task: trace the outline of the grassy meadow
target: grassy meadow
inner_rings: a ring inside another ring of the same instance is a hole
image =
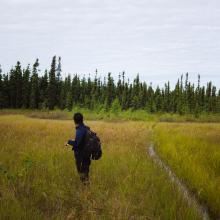
[[[102,141],[103,151],[103,156],[101,160],[93,162],[91,168],[91,184],[87,187],[81,184],[77,175],[71,149],[63,146],[66,140],[74,136],[74,126],[71,120],[54,120],[30,118],[20,115],[1,115],[0,120],[0,219],[83,219],[157,219],[165,220],[176,219],[180,220],[193,219],[201,219],[194,208],[189,206],[177,189],[164,172],[154,164],[152,160],[146,153],[151,133],[152,123],[148,123],[139,121],[119,122],[89,121],[85,122],[98,133]]]
[[[121,110],[117,110],[111,111],[113,110],[106,111],[103,109],[96,109],[92,110],[75,106],[71,111],[66,110],[68,109],[62,110],[58,109],[51,111],[44,109],[38,109],[33,110],[29,109],[0,109],[0,115],[11,115],[18,114],[25,115],[32,118],[51,119],[68,120],[72,120],[72,115],[73,117],[74,112],[80,112],[84,115],[87,120],[93,120],[116,121],[130,121],[163,122],[182,122],[180,123],[191,122],[220,122],[220,114],[218,113],[212,114],[214,113],[206,113],[204,112],[196,116],[193,114],[186,114],[182,115],[171,113],[149,113],[146,109],[140,110],[134,110],[130,109],[122,111]]]
[[[162,123],[155,125],[154,134],[154,142],[156,146],[156,151],[160,154],[161,158],[168,163],[180,179],[181,179],[185,182],[190,190],[195,193],[198,199],[203,203],[207,205],[214,218],[220,219],[220,124],[214,123],[205,123],[201,124],[197,123],[187,123],[183,124],[173,123]]]

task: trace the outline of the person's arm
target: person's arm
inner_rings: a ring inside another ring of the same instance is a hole
[[[84,135],[84,134],[83,130],[79,129],[76,130],[76,135],[75,140],[68,140],[68,144],[73,146],[73,148],[77,148],[81,142]]]

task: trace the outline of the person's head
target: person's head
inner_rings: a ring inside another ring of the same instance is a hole
[[[73,119],[76,125],[83,123],[83,115],[80,113],[78,112],[74,114]]]

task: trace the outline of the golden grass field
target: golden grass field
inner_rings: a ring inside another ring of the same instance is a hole
[[[194,192],[199,200],[203,203],[207,205],[214,217],[220,219],[220,124],[208,123],[199,124],[193,123],[165,123],[155,127],[154,138],[157,150],[163,159],[165,161],[169,164],[177,175],[186,183],[190,190]]]
[[[147,153],[147,148],[152,137],[152,123],[148,122],[134,121],[121,122],[85,121],[89,126],[98,133],[102,141],[103,153],[101,160],[93,162],[91,168],[91,184],[87,187],[81,184],[75,168],[73,153],[70,148],[63,146],[66,140],[74,137],[74,121],[64,120],[35,119],[20,115],[5,115],[0,117],[0,219],[111,219],[159,219],[163,220],[180,219],[201,219],[194,208],[189,206],[181,194],[163,171],[154,163]],[[219,189],[217,185],[219,180],[219,133],[220,125],[209,124],[211,131],[210,135],[216,137],[216,142],[212,141],[213,147],[204,147],[204,151],[210,148],[206,159],[200,163],[199,157],[206,156],[202,152],[202,145],[199,149],[199,155],[196,154],[197,146],[190,151],[186,147],[187,155],[191,153],[190,160],[184,161],[180,150],[174,153],[178,160],[173,155],[171,148],[166,148],[167,140],[171,140],[171,144],[176,142],[169,135],[173,134],[172,129],[174,125],[160,123],[156,126],[153,138],[158,138],[156,142],[156,149],[177,173],[181,177],[187,182],[192,189],[206,195],[200,198],[209,204],[214,211],[219,211]],[[200,187],[193,182],[198,176],[192,174],[200,170],[200,176],[199,183],[204,176],[204,183],[207,177],[202,172],[210,171],[214,166],[218,166],[210,175],[209,182],[203,186],[204,191],[200,192]],[[181,125],[184,133],[184,124],[177,125],[177,132],[181,137],[182,133]],[[187,168],[188,161],[194,162],[195,169],[190,170],[192,166]],[[203,132],[203,127],[208,125],[198,124],[198,132]],[[216,194],[208,188],[210,182]],[[196,128],[188,124],[187,125],[193,132]],[[207,164],[207,170],[201,170],[199,166],[205,167]],[[201,141],[206,140],[206,135],[202,136]],[[164,148],[159,146],[164,143]],[[215,165],[213,158],[217,160]],[[189,182],[188,178],[194,180]],[[163,130],[166,131],[163,137]],[[179,157],[176,153],[181,153]],[[189,176],[185,175],[188,171]],[[195,155],[196,159],[192,159]]]

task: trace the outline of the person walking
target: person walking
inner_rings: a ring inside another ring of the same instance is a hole
[[[91,162],[90,156],[86,155],[85,150],[85,140],[88,127],[86,126],[85,125],[83,121],[83,115],[80,113],[75,113],[73,117],[73,118],[75,125],[76,132],[75,133],[75,140],[68,140],[68,143],[67,141],[66,146],[71,145],[74,152],[75,161],[76,165],[77,171],[80,177],[80,179],[85,185],[89,183],[89,169]]]

